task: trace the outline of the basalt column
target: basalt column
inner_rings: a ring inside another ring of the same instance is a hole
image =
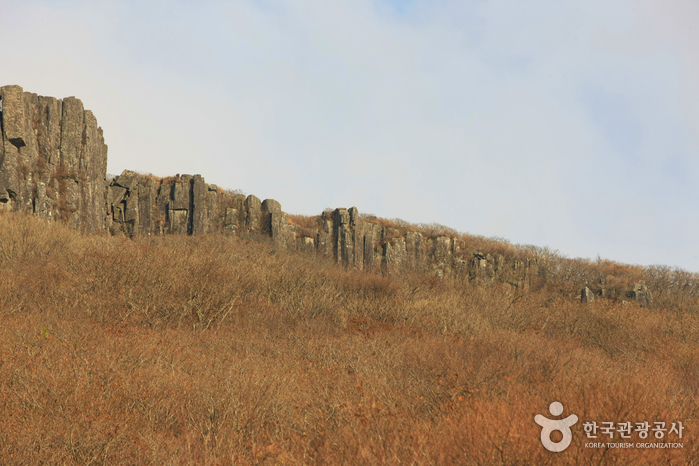
[[[105,218],[107,150],[102,132],[92,112],[84,110],[82,102],[74,97],[59,100],[26,92],[18,85],[0,87],[2,142],[0,146],[0,209],[29,213],[39,217],[63,219],[72,226],[85,232],[102,231],[105,227]]]

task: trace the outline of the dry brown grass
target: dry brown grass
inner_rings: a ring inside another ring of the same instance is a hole
[[[398,279],[345,270],[316,258],[278,252],[271,245],[215,236],[128,239],[103,236],[82,236],[60,225],[4,213],[0,223],[0,464],[665,464],[693,464],[699,459],[696,416],[699,381],[699,317],[693,275],[659,267],[652,271],[659,287],[657,306],[648,309],[607,299],[586,307],[561,293],[563,279],[551,264],[528,293],[515,292],[495,282],[478,285],[467,281],[412,275]],[[683,421],[685,427],[682,450],[600,450],[585,448],[581,422],[586,421]],[[552,454],[542,448],[534,414],[544,414],[553,400],[564,402],[566,412],[579,415],[572,445],[564,453]],[[605,264],[582,264],[613,277],[628,273]]]

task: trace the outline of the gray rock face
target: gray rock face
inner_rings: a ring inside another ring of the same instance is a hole
[[[266,199],[261,206],[263,227],[262,231],[269,235],[275,244],[283,248],[290,247],[294,242],[294,234],[292,234],[288,219],[288,214],[282,211],[280,203],[272,199]]]
[[[255,232],[260,232],[262,224],[261,215],[261,203],[260,199],[253,195],[249,195],[246,200],[246,204],[245,204],[247,216],[246,219],[246,223],[248,231]]]
[[[329,258],[334,257],[335,252],[335,248],[333,239],[334,229],[333,213],[328,211],[323,213],[321,217],[322,229],[318,234],[317,239],[317,253],[322,256]]]
[[[476,270],[482,271],[486,270],[487,266],[487,257],[479,253],[478,253],[476,254],[475,254],[472,260],[472,267]]]
[[[334,230],[335,256],[337,263],[341,263],[347,266],[353,265],[354,261],[354,245],[352,228],[350,224],[350,215],[348,210],[343,208],[339,208],[334,211],[334,216],[333,220]]]
[[[327,210],[311,225],[291,225],[279,202],[225,191],[207,183],[201,175],[182,175],[160,178],[127,170],[110,182],[106,181],[107,151],[102,130],[91,111],[85,110],[81,101],[71,96],[62,100],[24,92],[20,86],[0,86],[1,109],[0,174],[0,210],[23,212],[44,218],[61,220],[85,232],[104,231],[131,236],[175,234],[190,235],[224,234],[229,236],[242,235],[261,235],[270,237],[275,247],[312,254],[332,260],[347,267],[379,273],[396,274],[413,272],[430,273],[440,277],[460,276],[479,281],[498,280],[515,288],[527,288],[539,274],[539,266],[545,274],[545,263],[534,259],[484,255],[470,251],[462,240],[448,236],[428,237],[422,233],[409,231],[398,222],[383,227],[378,220],[362,217],[356,207]],[[652,306],[652,294],[641,281],[626,295],[644,306]],[[586,288],[581,291],[581,300],[591,303],[594,298],[593,291]]]
[[[327,256],[330,252],[327,244],[329,238],[332,245],[332,255],[338,263],[361,270],[379,270],[387,264],[394,264],[390,261],[386,261],[386,246],[388,235],[387,230],[379,225],[364,220],[355,206],[349,209],[338,208],[330,215],[324,214],[322,218],[324,223],[323,231],[319,235],[318,249],[320,253]]]
[[[209,208],[207,200],[207,196],[209,189],[204,180],[200,175],[195,175],[191,180],[190,196],[191,222],[191,234],[203,235],[208,233],[210,229],[209,220]]]
[[[492,280],[496,278],[518,288],[527,288],[538,273],[538,264],[536,260],[518,261],[507,261],[501,254],[494,258],[489,255],[476,254],[472,256],[465,252],[463,241],[446,236],[441,236],[434,238],[425,238],[422,233],[410,231],[402,232],[391,226],[384,227],[362,218],[357,208],[353,207],[349,209],[342,208],[324,212],[318,221],[322,226],[314,240],[315,251],[319,255],[333,258],[336,263],[353,268],[369,271],[397,274],[410,271],[434,274],[439,277],[454,275],[460,275],[479,280]],[[310,243],[304,243],[299,249],[307,250]]]
[[[644,281],[640,281],[634,285],[633,289],[627,293],[627,297],[637,300],[635,301],[642,306],[647,307],[652,305],[652,294],[650,290],[646,286]]]
[[[5,86],[0,88],[3,109],[1,113],[2,139],[0,146],[0,209],[27,213],[44,218],[62,219],[74,227],[86,232],[103,231],[106,227],[105,219],[107,150],[102,133],[92,112],[85,111],[80,100],[72,97],[61,100],[25,92],[18,86]]]
[[[452,271],[452,242],[451,238],[444,236],[438,236],[434,241],[431,249],[432,251],[432,257],[433,269],[436,275],[440,277],[450,275]]]
[[[24,94],[23,89],[19,86],[15,85],[11,85],[0,88],[0,94],[3,104],[3,135],[6,140],[18,148],[22,147],[26,145],[24,138],[25,131]]]
[[[112,234],[139,235],[181,234],[188,235],[223,234],[231,236],[246,232],[270,236],[277,245],[284,248],[295,246],[294,236],[295,228],[288,221],[288,215],[281,210],[281,205],[271,198],[262,202],[256,197],[225,192],[214,185],[208,185],[200,175],[181,175],[162,179],[126,170],[114,179],[106,189],[107,223]]]
[[[227,236],[235,236],[238,226],[238,210],[234,208],[230,207],[226,209],[224,221],[224,234]]]
[[[405,240],[402,238],[395,238],[392,242],[388,242],[383,245],[383,261],[386,272],[390,275],[398,275],[406,269],[408,256]]]
[[[422,234],[417,232],[406,232],[406,248],[408,264],[408,268],[422,273],[425,269],[425,256],[424,239]]]
[[[592,304],[594,302],[595,298],[595,294],[587,287],[586,287],[581,290],[581,293],[580,298],[581,302],[588,304]]]

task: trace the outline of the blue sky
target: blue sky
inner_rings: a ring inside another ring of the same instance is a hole
[[[416,222],[438,222],[467,233],[508,238],[512,243],[546,245],[571,257],[603,258],[646,265],[660,263],[699,271],[699,53],[698,3],[686,1],[430,1],[414,0],[290,1],[13,1],[0,0],[4,23],[0,33],[0,84],[21,84],[26,91],[59,97],[77,96],[95,113],[109,143],[109,173],[118,173],[127,168],[156,174],[201,173],[209,183],[279,200],[287,213],[317,214],[325,208],[357,206],[361,212]]]

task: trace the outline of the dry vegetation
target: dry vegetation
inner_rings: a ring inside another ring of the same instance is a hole
[[[5,213],[0,219],[0,464],[693,464],[699,460],[697,401],[699,382],[699,312],[696,274],[660,267],[646,269],[605,262],[572,261],[549,254],[547,265],[529,291],[512,291],[495,282],[476,285],[464,280],[409,276],[392,278],[345,270],[312,257],[278,252],[268,243],[213,237],[124,238],[80,235],[60,225]],[[587,420],[684,422],[682,450],[586,449],[581,423]],[[579,283],[600,278],[622,281],[644,278],[655,293],[655,307],[648,309],[608,299],[586,307],[568,296]],[[566,414],[577,413],[573,444],[562,454],[548,453],[539,442],[540,429],[532,420],[555,400],[563,402]]]

